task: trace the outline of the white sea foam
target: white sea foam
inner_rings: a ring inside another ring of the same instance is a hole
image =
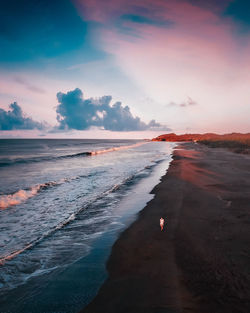
[[[0,209],[6,209],[7,207],[17,205],[36,195],[40,189],[41,188],[39,185],[33,187],[29,190],[24,190],[22,189],[13,194],[6,195],[0,196]]]
[[[67,181],[67,179],[62,179],[57,182],[54,181],[35,185],[26,190],[22,189],[21,189],[16,192],[12,194],[4,195],[0,196],[0,209],[5,209],[11,206],[17,205],[20,204],[30,198],[35,196],[40,191],[48,188],[54,186],[59,185]]]
[[[139,143],[135,143],[137,144],[123,146],[115,147],[110,148],[101,150],[91,151],[90,153],[91,155],[95,155],[111,152],[117,151],[124,150],[132,148],[138,147],[142,145],[148,143],[146,142],[141,142]]]

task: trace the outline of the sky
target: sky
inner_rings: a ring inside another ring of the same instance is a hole
[[[0,5],[0,138],[30,137],[45,138],[150,138],[165,133],[213,133],[250,132],[250,1],[242,0],[52,0],[1,0]]]

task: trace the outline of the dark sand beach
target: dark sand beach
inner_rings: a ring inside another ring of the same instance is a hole
[[[215,313],[219,312],[246,313],[250,312],[250,296],[249,292],[250,272],[250,260],[249,256],[250,234],[250,156],[233,153],[225,149],[213,149],[196,143],[186,143],[181,145],[175,150],[173,160],[167,173],[152,192],[156,195],[140,213],[137,220],[122,234],[113,247],[107,266],[109,276],[96,297],[82,312],[89,313],[102,312],[115,313],[180,312]],[[159,220],[161,216],[165,218],[166,224],[163,232],[160,231]]]

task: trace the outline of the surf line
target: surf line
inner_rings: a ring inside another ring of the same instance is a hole
[[[147,141],[143,142],[142,142],[131,145],[115,147],[110,148],[101,150],[92,151],[91,150],[90,155],[96,155],[104,153],[117,151],[124,150],[132,148],[138,147],[147,143],[149,142]]]

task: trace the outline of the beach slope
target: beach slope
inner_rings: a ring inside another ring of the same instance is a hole
[[[107,266],[109,276],[96,297],[82,312],[87,313],[126,313],[145,313],[149,312],[162,313],[188,312],[211,313],[246,313],[250,312],[249,294],[250,266],[249,252],[250,238],[250,156],[237,154],[223,149],[213,149],[196,143],[186,143],[180,145],[174,152],[173,160],[167,173],[152,192],[156,195],[140,213],[137,220],[126,230],[122,234],[113,247]],[[162,216],[166,220],[164,231],[160,231],[159,220]]]

